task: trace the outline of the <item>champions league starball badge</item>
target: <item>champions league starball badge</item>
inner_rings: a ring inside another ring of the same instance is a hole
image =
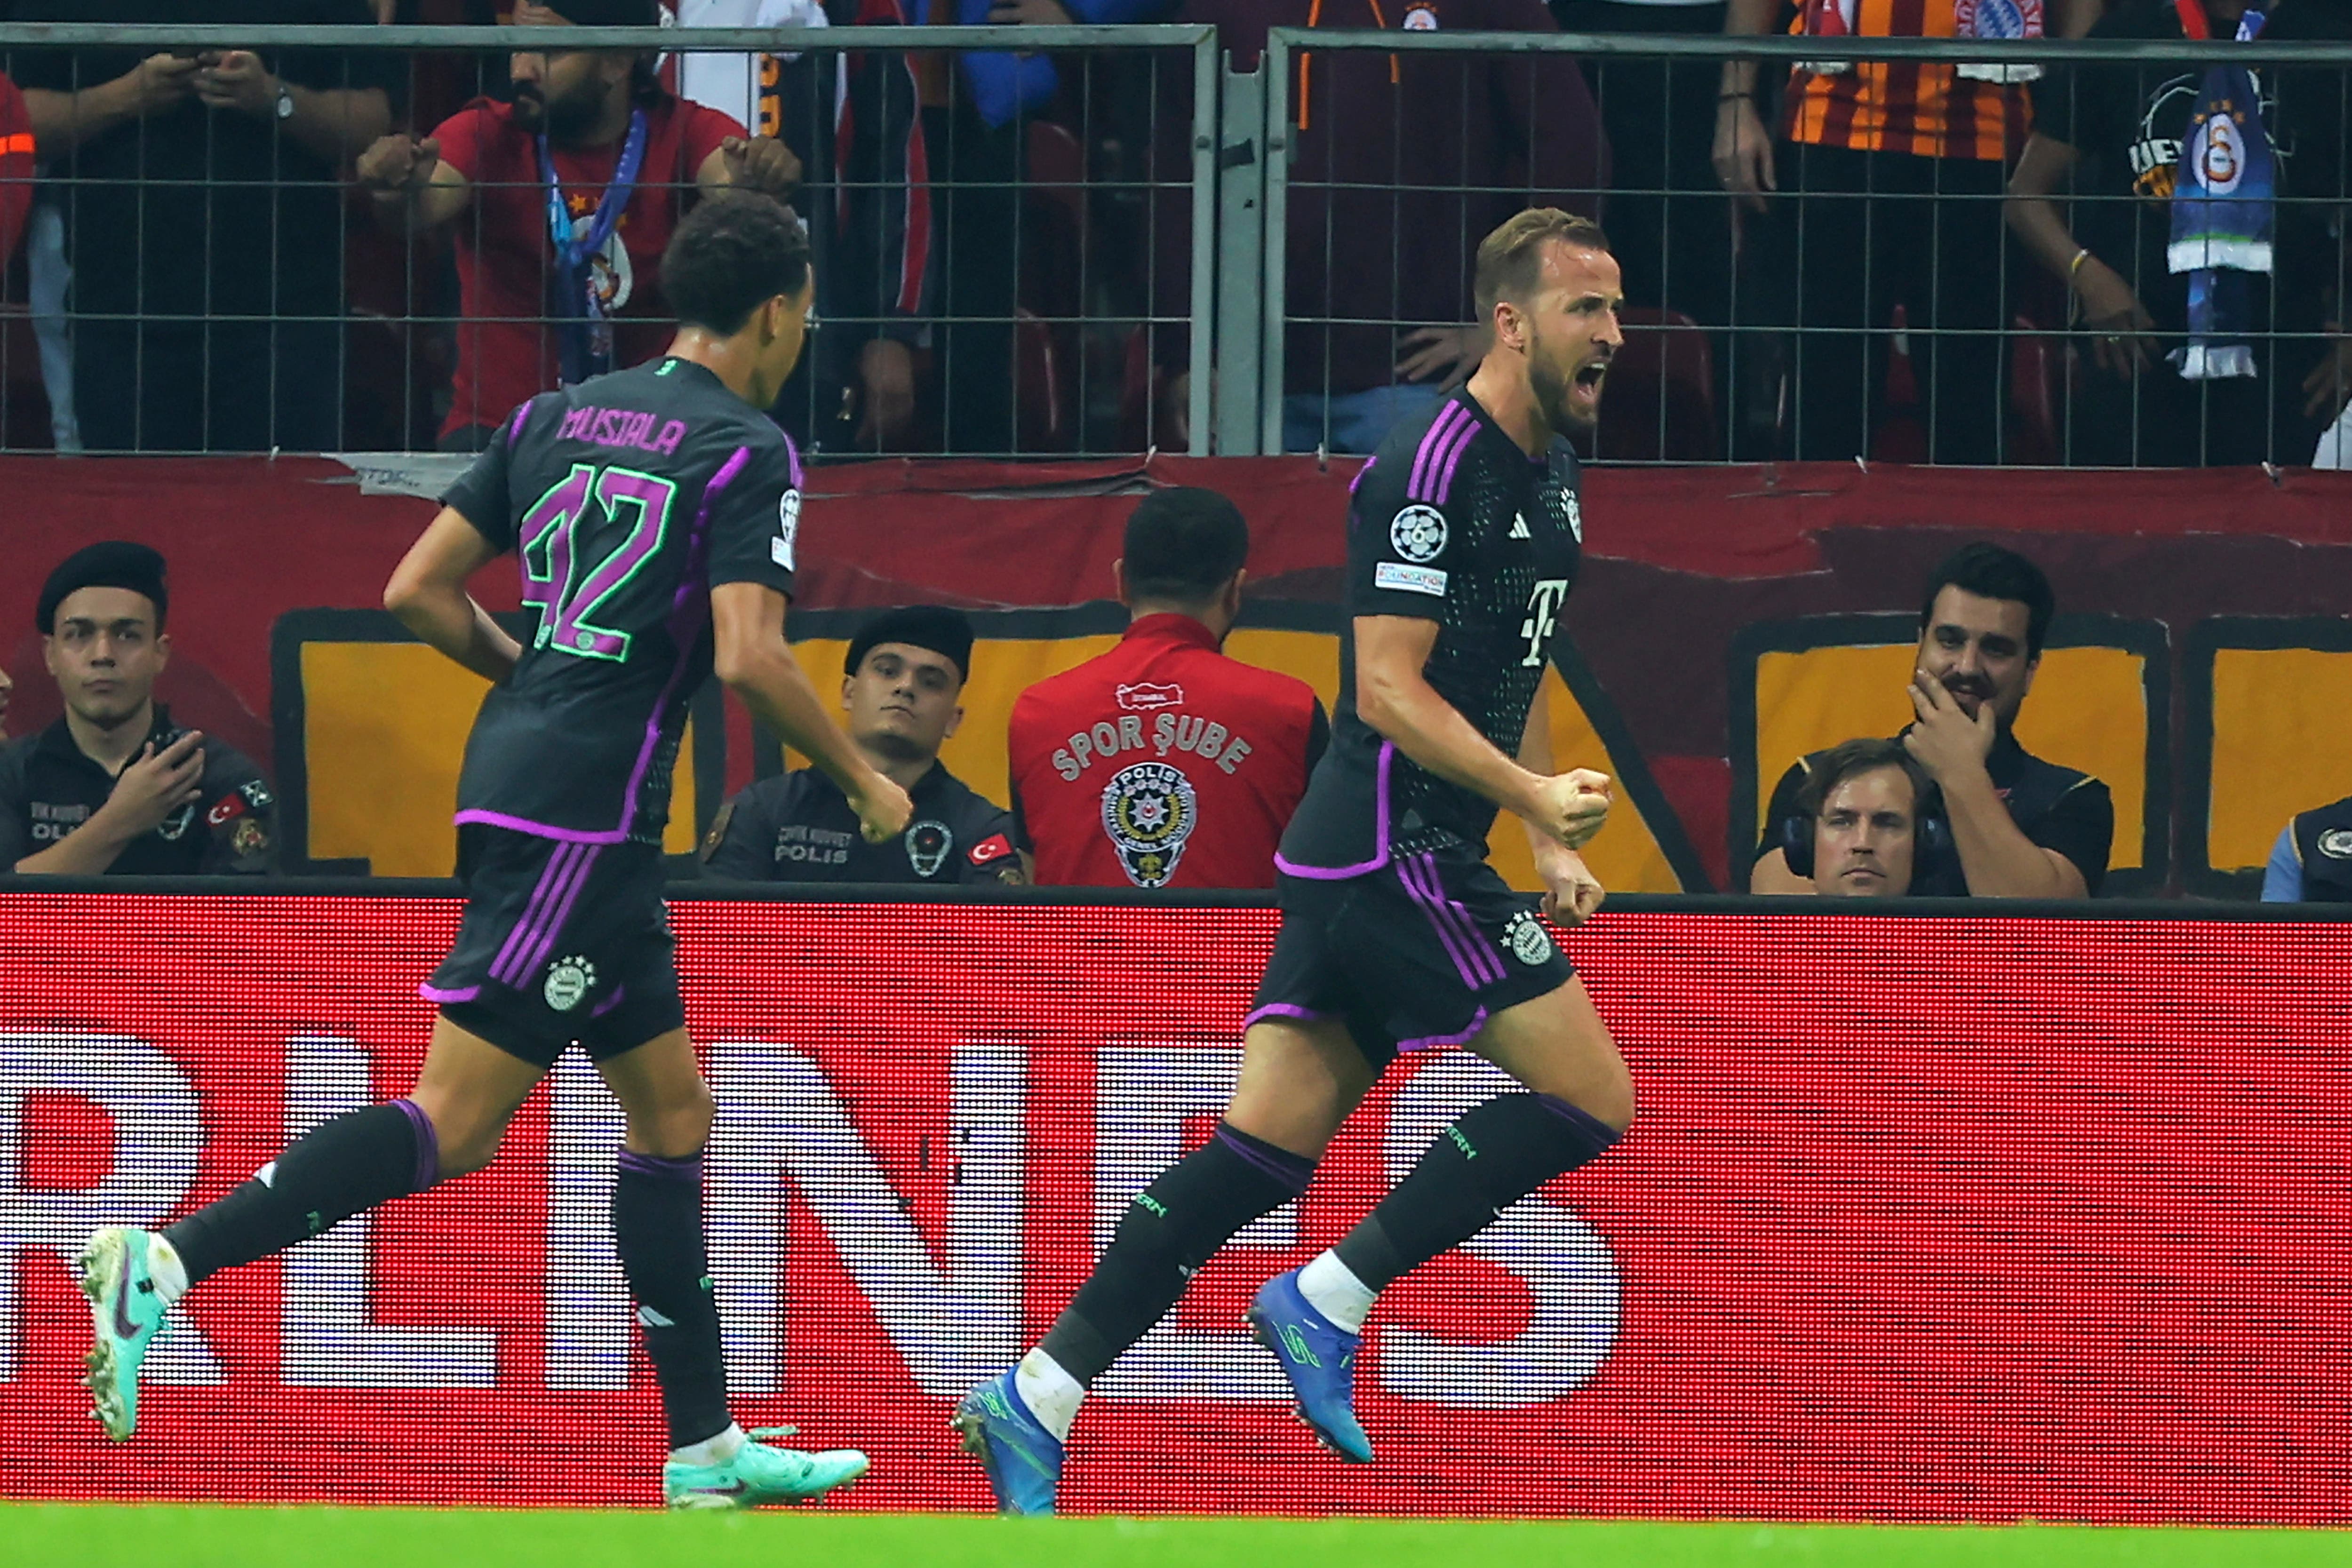
[[[904,838],[909,861],[917,875],[926,879],[935,876],[944,864],[953,847],[953,833],[942,823],[934,820],[924,820],[911,824],[906,831]]]
[[[1183,771],[1166,763],[1144,762],[1122,769],[1108,781],[1102,794],[1103,825],[1131,882],[1139,888],[1160,888],[1170,881],[1198,821],[1197,794]]]

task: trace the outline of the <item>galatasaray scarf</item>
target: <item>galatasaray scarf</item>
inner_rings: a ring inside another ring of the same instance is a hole
[[[2170,272],[2188,275],[2190,341],[2168,356],[2185,380],[2252,377],[2258,373],[2248,337],[2252,315],[2250,275],[2272,272],[2276,159],[2269,133],[2262,122],[2259,89],[2251,69],[2236,64],[2210,68],[2184,135],[2171,212]],[[2179,0],[2182,20],[2193,37],[2210,37],[2202,9],[2196,0]],[[2236,37],[2241,43],[2258,37],[2266,19],[2263,12],[2249,9],[2242,17]]]
[[[1953,0],[1956,37],[1992,40],[2028,39],[2043,37],[2044,0]],[[1801,31],[1808,37],[1846,37],[1855,34],[1858,0],[1803,0]],[[2042,74],[2040,66],[2030,64],[2004,65],[1969,61],[1955,68],[1961,78],[2008,84],[2033,81]],[[1800,68],[1822,76],[1841,74],[1851,68],[1850,61],[1805,61]]]

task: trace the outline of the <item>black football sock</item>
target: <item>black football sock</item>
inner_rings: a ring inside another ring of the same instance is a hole
[[[426,1189],[438,1176],[438,1144],[431,1123],[414,1103],[402,1099],[339,1115],[305,1134],[260,1173],[215,1201],[163,1229],[163,1236],[180,1256],[191,1284],[222,1270],[277,1253],[394,1197]]]
[[[1039,1348],[1081,1384],[1089,1384],[1158,1322],[1180,1299],[1192,1274],[1243,1227],[1302,1194],[1313,1174],[1314,1162],[1221,1123],[1208,1143],[1163,1173],[1134,1198],[1093,1273],[1053,1326]]]
[[[1405,1177],[1332,1251],[1368,1288],[1378,1291],[1412,1269],[1475,1235],[1507,1208],[1555,1176],[1591,1161],[1615,1142],[1622,1134],[1562,1099],[1515,1091],[1474,1105],[1441,1134]]]
[[[617,1255],[638,1308],[636,1315],[661,1393],[672,1448],[687,1448],[717,1436],[733,1424],[727,1402],[719,1324],[705,1250],[701,1158],[667,1159],[625,1151],[620,1154],[611,1207],[612,1228]]]

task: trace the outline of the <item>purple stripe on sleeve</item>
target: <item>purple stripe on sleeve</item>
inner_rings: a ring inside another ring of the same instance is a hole
[[[1456,423],[1469,416],[1462,404],[1449,402],[1433,423],[1417,447],[1413,468],[1406,488],[1407,499],[1425,499],[1424,485],[1430,474],[1435,455],[1444,445],[1448,434]]]
[[[1457,1033],[1417,1038],[1399,1040],[1396,1045],[1400,1052],[1466,1044],[1483,1030],[1487,1020],[1487,1012],[1482,1006],[1477,1009],[1466,1028]]]
[[[709,590],[707,576],[709,525],[714,504],[751,462],[751,448],[740,446],[707,484],[688,537],[688,543],[669,619],[668,630],[677,651],[676,661],[647,720],[642,746],[625,788],[618,837],[625,839],[633,824],[644,779],[659,746],[662,716],[684,676],[700,635],[687,635],[688,611],[707,602]]]
[[[1353,496],[1365,478],[1371,471],[1377,460],[1377,456],[1367,459],[1349,484],[1349,494]]]
[[[491,978],[510,984],[509,969],[520,954],[529,950],[552,895],[562,884],[572,859],[583,852],[576,846],[565,844],[552,852],[520,917],[489,967]]]
[[[674,1159],[640,1154],[625,1149],[618,1155],[617,1165],[621,1171],[658,1178],[700,1185],[703,1175],[702,1158],[699,1154],[682,1159]]]
[[[1376,788],[1375,854],[1370,860],[1340,868],[1313,867],[1291,862],[1277,852],[1276,859],[1276,869],[1286,874],[1308,880],[1339,880],[1377,871],[1390,862],[1390,776],[1395,750],[1394,743],[1383,740],[1376,767]]]
[[[506,437],[508,447],[512,448],[519,440],[527,423],[534,400],[526,399],[524,402],[518,406],[512,417]]]
[[[1482,980],[1462,948],[1458,937],[1436,912],[1430,895],[1418,881],[1420,866],[1414,860],[1402,860],[1395,863],[1394,870],[1409,896],[1423,912],[1456,969],[1465,988],[1475,991],[1481,988]]]
[[[1452,442],[1443,465],[1443,468],[1433,483],[1432,499],[1442,507],[1450,497],[1450,487],[1461,459],[1483,425],[1475,419],[1470,421],[1458,437]]]
[[[1315,1163],[1302,1155],[1281,1152],[1286,1158],[1277,1156],[1250,1145],[1221,1123],[1213,1134],[1213,1138],[1257,1169],[1282,1184],[1294,1193],[1303,1193],[1311,1180]]]
[[[591,878],[594,863],[601,854],[601,845],[579,850],[576,869],[568,878],[560,902],[552,911],[541,936],[517,967],[517,983],[535,971],[547,961],[581,893]]]
[[[416,1143],[411,1193],[419,1193],[426,1190],[437,1181],[439,1175],[437,1133],[429,1117],[413,1100],[403,1097],[389,1103],[404,1113],[412,1123]]]
[[[423,999],[443,1005],[470,1002],[478,997],[481,988],[477,986],[455,989],[436,988],[428,983],[418,986],[418,994]]]

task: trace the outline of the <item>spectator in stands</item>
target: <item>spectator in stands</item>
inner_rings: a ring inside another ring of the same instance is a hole
[[[21,92],[5,74],[0,74],[0,267],[5,267],[15,254],[32,200],[36,140],[31,117]]]
[[[385,136],[361,156],[357,175],[385,222],[420,231],[467,218],[456,239],[462,315],[451,403],[438,443],[444,451],[479,450],[516,406],[541,391],[649,359],[669,340],[672,321],[659,287],[658,261],[677,219],[692,200],[738,184],[783,197],[799,181],[799,162],[780,141],[751,137],[730,117],[673,97],[659,83],[648,57],[629,51],[530,51],[512,56],[513,102],[476,101],[444,121],[428,139]],[[525,3],[514,11],[513,26],[657,26],[656,0],[566,0],[562,13]],[[552,245],[551,206],[560,198],[566,216],[562,255]]]
[[[1935,786],[1899,741],[1865,738],[1845,742],[1817,756],[1796,796],[1795,810],[1784,823],[1782,849],[1791,873],[1810,881],[1810,890],[1827,896],[1890,897],[1936,891],[1943,881],[1942,852],[1948,835]]]
[[[1118,647],[1024,691],[1011,715],[1008,747],[1017,840],[1034,879],[1044,884],[1148,888],[1271,888],[1276,848],[1328,738],[1328,716],[1312,690],[1299,680],[1243,664],[1220,652],[1240,612],[1249,539],[1245,522],[1231,500],[1208,489],[1173,488],[1152,493],[1130,515],[1112,578],[1132,620]]]
[[[678,55],[679,93],[796,149],[807,182],[798,206],[808,225],[817,287],[816,314],[825,324],[776,404],[775,417],[812,455],[906,447],[916,414],[917,348],[926,331],[922,315],[936,287],[931,193],[914,59],[904,52],[810,52],[800,55]],[[680,27],[903,26],[907,19],[896,0],[681,0]]]
[[[1287,214],[1284,422],[1286,450],[1370,453],[1394,422],[1439,400],[1467,377],[1486,352],[1486,328],[1468,324],[1475,242],[1513,212],[1546,204],[1596,217],[1610,170],[1608,143],[1591,91],[1570,56],[1303,51],[1296,56]],[[1557,33],[1539,0],[1192,0],[1179,19],[1216,24],[1236,67],[1254,66],[1271,26]],[[1190,225],[1184,214],[1162,205],[1159,313],[1180,321],[1190,317]],[[1181,148],[1162,144],[1161,179],[1189,181],[1189,132]],[[1162,334],[1160,360],[1173,372],[1187,372],[1182,335]],[[1188,404],[1188,374],[1173,379],[1164,406],[1174,415]],[[1178,424],[1162,428],[1177,445],[1189,434]]]
[[[2107,465],[2301,464],[2352,392],[2352,339],[2326,337],[2346,299],[2343,244],[2336,231],[2347,197],[2344,77],[2336,66],[2262,70],[2255,113],[2239,118],[2246,141],[2266,144],[2276,178],[2256,207],[2273,232],[2260,270],[2216,269],[2218,330],[2245,349],[2224,365],[2197,349],[2189,298],[2196,271],[2173,271],[2167,257],[2184,202],[2200,189],[2179,168],[2208,96],[2204,68],[2177,63],[2061,67],[2035,87],[2036,125],[2010,183],[2009,222],[2027,247],[2070,291],[2100,373],[2074,378],[2064,455],[2071,463]],[[2095,39],[2231,38],[2248,8],[2245,0],[2121,0],[2092,29]],[[2326,0],[2273,0],[2260,31],[2263,41],[2352,39],[2352,16]],[[2056,202],[2071,174],[2074,194],[2072,226]]]
[[[1893,308],[1905,307],[1932,463],[1984,465],[2000,461],[2006,417],[2004,240],[1998,207],[2006,165],[2023,143],[2032,117],[2026,86],[2038,67],[1997,63],[2005,51],[1993,31],[2006,19],[2031,32],[2074,36],[2088,25],[2083,0],[2048,0],[2048,6],[1960,5],[1930,0],[1805,0],[1792,31],[1824,38],[1956,36],[1965,10],[1993,62],[1961,66],[1822,61],[1797,68],[1788,80],[1777,153],[1757,109],[1758,60],[1727,60],[1721,68],[1714,161],[1737,210],[1779,216],[1769,260],[1757,267],[1794,294],[1799,331],[1787,384],[1796,457],[1840,460],[1869,455],[1879,420]],[[1734,37],[1761,35],[1784,10],[1781,0],[1731,0],[1724,30]]]
[[[940,748],[962,720],[960,699],[968,677],[974,632],[967,617],[951,608],[919,606],[885,612],[863,624],[848,647],[842,697],[848,734],[875,768],[909,792],[914,816],[903,835],[878,845],[864,841],[858,819],[837,785],[814,767],[755,783],[723,808],[706,838],[702,854],[709,877],[751,881],[947,885],[1021,883],[1025,879],[1013,842],[1011,816],[954,777],[939,760]]]
[[[2352,903],[2352,796],[2297,815],[2282,831],[2266,866],[2261,896],[2263,902],[2306,903]]]
[[[390,128],[402,78],[399,60],[383,52],[207,50],[154,53],[99,49],[21,51],[15,57],[42,162],[62,193],[71,277],[73,386],[81,439],[89,449],[151,451],[320,451],[339,444],[343,295],[341,172],[350,158]],[[359,0],[17,0],[14,21],[370,25],[374,14]]]
[[[1955,552],[1931,577],[1924,599],[1911,701],[1917,718],[1900,736],[1901,746],[1937,788],[1953,845],[1949,875],[1914,878],[1914,892],[1984,896],[2078,898],[2096,894],[2106,873],[2114,830],[2114,807],[2108,788],[2095,778],[2033,758],[2015,740],[2013,724],[2035,676],[2055,604],[2050,586],[2038,566],[2011,551],[1979,542]],[[1822,766],[1825,754],[1816,753],[1791,766],[1774,790],[1749,880],[1751,893],[1819,892],[1788,862],[1789,826],[1807,779]]]
[[[274,800],[256,765],[227,746],[176,726],[151,695],[171,653],[164,627],[168,596],[164,559],[145,545],[112,540],[77,550],[53,570],[37,598],[36,617],[50,674],[58,682],[65,711],[47,730],[0,746],[0,866],[22,874],[173,874],[267,873],[275,866]]]

